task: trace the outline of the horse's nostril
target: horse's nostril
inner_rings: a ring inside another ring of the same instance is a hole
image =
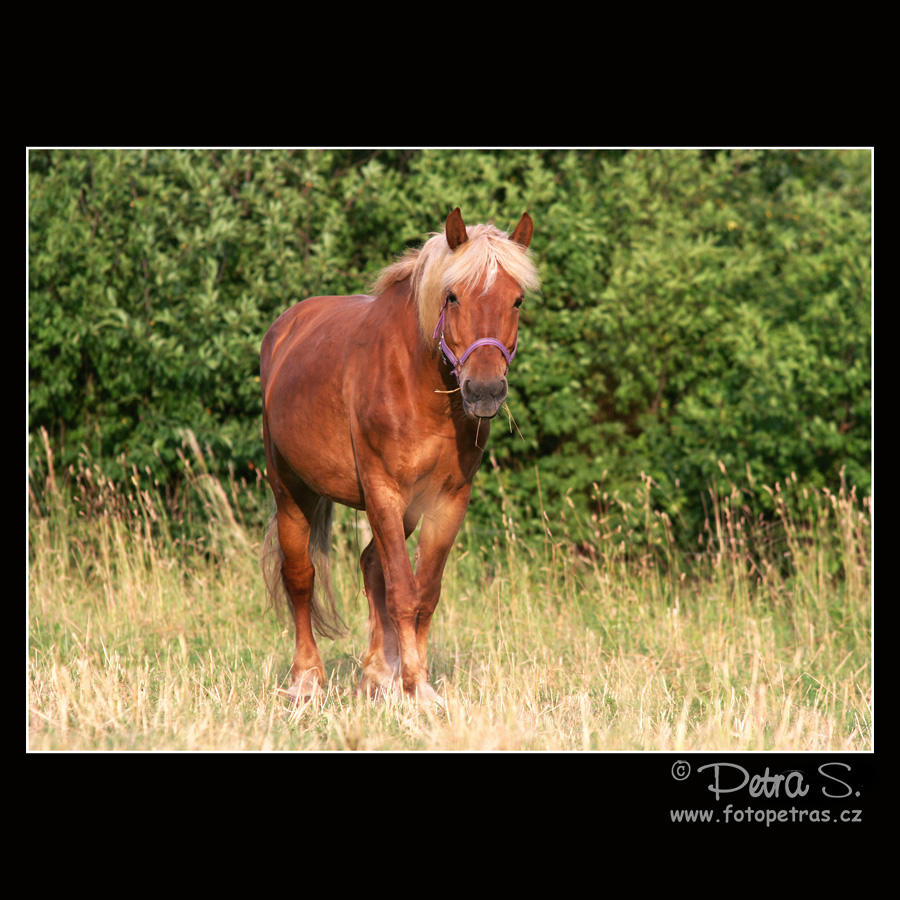
[[[479,399],[498,399],[504,397],[507,392],[507,383],[505,378],[493,381],[476,381],[473,379],[465,379],[463,386],[463,392],[468,396]]]
[[[462,396],[470,413],[481,417],[494,417],[506,398],[508,391],[507,379],[503,377],[496,380],[480,381],[470,378],[464,379],[462,387]]]

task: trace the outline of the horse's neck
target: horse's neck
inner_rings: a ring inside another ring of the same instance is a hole
[[[402,336],[410,350],[410,360],[417,370],[417,376],[429,380],[441,377],[442,362],[438,342],[426,335],[418,320],[418,313],[414,297],[408,279],[392,286],[379,300],[387,305],[384,323],[391,333]]]
[[[380,323],[390,337],[403,339],[409,349],[409,362],[410,368],[407,378],[422,394],[422,402],[419,408],[422,413],[435,415],[436,422],[443,423],[452,418],[458,428],[475,428],[462,412],[458,395],[459,383],[441,353],[438,339],[433,339],[419,324],[415,301],[408,280],[392,286],[376,302],[385,302],[384,317]],[[485,433],[487,429],[481,427],[481,434]]]

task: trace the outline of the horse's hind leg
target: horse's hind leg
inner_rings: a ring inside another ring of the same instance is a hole
[[[278,536],[282,554],[282,578],[295,624],[296,641],[291,671],[291,683],[288,693],[296,699],[305,700],[321,695],[326,679],[324,667],[313,633],[312,622],[315,570],[310,557],[310,542],[311,522],[317,498],[301,506],[288,496],[281,496],[277,501],[277,518]]]

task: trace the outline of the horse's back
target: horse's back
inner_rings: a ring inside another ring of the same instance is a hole
[[[335,351],[342,346],[341,338],[346,338],[374,301],[372,297],[362,294],[342,296],[316,296],[298,303],[280,315],[270,327],[264,337],[261,348],[261,378],[264,394],[276,368],[289,359],[302,360],[326,360],[335,356]]]
[[[311,297],[287,310],[270,327],[262,341],[260,374],[267,449],[283,471],[285,466],[316,492],[350,505],[360,506],[343,384],[348,357],[374,298],[364,295]]]

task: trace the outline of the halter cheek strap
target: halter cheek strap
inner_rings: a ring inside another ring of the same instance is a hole
[[[518,337],[511,353],[500,340],[493,338],[479,338],[468,347],[458,359],[446,343],[443,331],[448,298],[444,302],[433,336],[436,340],[440,335],[440,347],[445,359],[450,366],[454,375],[459,379],[460,370],[468,357],[476,348],[489,345],[498,348],[502,353],[507,362],[507,372],[516,353]]]

